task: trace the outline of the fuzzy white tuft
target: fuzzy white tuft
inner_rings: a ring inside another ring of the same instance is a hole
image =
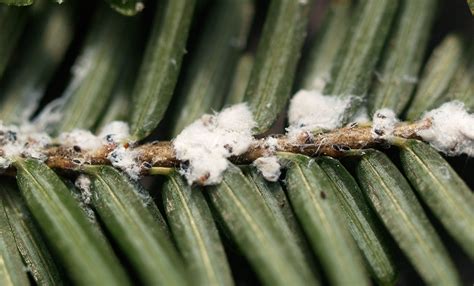
[[[75,182],[75,186],[81,191],[81,200],[84,204],[89,205],[91,202],[92,198],[91,185],[91,181],[87,175],[81,174],[76,178]]]
[[[346,111],[350,106],[353,98],[350,96],[344,98],[324,95],[318,90],[301,90],[295,94],[290,103],[289,111],[288,113],[290,126],[287,129],[289,138],[296,138],[302,133],[309,132],[320,129],[329,130],[334,129],[341,126],[344,115]]]
[[[444,104],[440,107],[426,113],[423,117],[423,119],[431,120],[431,127],[428,129],[420,131],[417,134],[424,140],[428,142],[436,149],[448,155],[456,155],[465,154],[469,156],[474,156],[474,115],[468,113],[463,103],[459,101],[453,101]]]
[[[179,134],[173,142],[173,146],[178,160],[189,163],[189,165],[181,169],[181,173],[185,176],[189,184],[196,182],[206,185],[216,184],[221,182],[223,173],[228,167],[227,157],[241,154],[248,150],[254,139],[253,139],[251,130],[255,125],[251,112],[246,104],[238,104],[225,109],[221,112],[213,115],[205,115],[188,126]]]
[[[96,223],[96,217],[94,212],[91,208],[92,197],[91,186],[91,180],[87,175],[81,174],[75,179],[75,185],[80,192],[78,194],[74,193],[75,198],[79,201],[79,205],[85,213],[90,222]]]
[[[125,172],[130,178],[134,180],[138,180],[140,176],[141,171],[141,167],[138,161],[138,152],[129,148],[127,148],[122,145],[120,145],[107,155],[107,159],[110,161],[113,166],[118,168]]]
[[[381,139],[385,138],[389,138],[393,133],[396,125],[399,121],[396,116],[395,112],[393,110],[386,108],[378,110],[374,113],[373,119],[373,123],[371,132],[373,138]]]
[[[36,132],[31,125],[27,125],[17,126],[13,125],[7,126],[0,122],[0,141],[2,153],[0,157],[0,169],[7,169],[17,157],[25,157],[34,158],[38,160],[44,161],[48,158],[43,154],[43,150],[47,145],[51,144],[51,138],[46,133],[40,132]]]
[[[101,138],[105,139],[107,141],[117,142],[121,142],[129,138],[130,132],[130,131],[129,127],[127,123],[122,121],[112,121],[103,127],[100,132],[98,136]]]
[[[253,162],[253,165],[255,165],[262,175],[266,180],[274,182],[278,180],[281,174],[281,166],[276,156],[270,156],[268,157],[261,157],[257,159]]]
[[[70,132],[60,134],[58,140],[62,145],[76,146],[80,147],[82,150],[93,151],[98,149],[105,145],[114,146],[114,149],[108,153],[107,158],[113,166],[122,170],[133,180],[138,180],[141,172],[141,166],[138,161],[138,152],[133,150],[133,148],[124,147],[130,145],[125,142],[129,135],[129,126],[124,122],[118,121],[114,121],[103,127],[100,133],[96,136],[89,131],[77,129]]]
[[[350,98],[342,98],[331,96],[327,96],[318,91],[301,90],[292,98],[289,109],[289,122],[291,126],[302,127],[313,129],[333,129],[339,127],[345,111],[350,106],[351,100]]]
[[[58,138],[59,143],[64,144],[62,145],[77,146],[84,150],[88,150],[88,151],[97,149],[101,147],[104,143],[102,139],[98,137],[89,131],[80,129],[76,129],[72,131],[60,134]]]
[[[268,154],[272,154],[276,151],[277,151],[279,147],[279,143],[277,138],[270,136],[265,139],[265,143],[264,143],[267,149],[268,153]]]

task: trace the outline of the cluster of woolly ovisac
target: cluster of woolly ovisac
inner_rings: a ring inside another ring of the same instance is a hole
[[[463,103],[459,101],[452,101],[444,104],[437,108],[427,112],[422,116],[421,120],[428,120],[430,123],[430,127],[416,132],[424,141],[428,143],[437,150],[451,156],[465,154],[469,156],[474,156],[474,115],[469,114]],[[395,127],[399,122],[394,112],[388,109],[381,109],[374,114],[372,131],[374,138],[387,139],[391,136]]]
[[[244,154],[255,141],[252,131],[256,125],[251,112],[246,104],[242,103],[226,108],[219,113],[206,114],[185,128],[172,142],[176,157],[181,163],[180,171],[186,178],[189,184],[196,183],[207,185],[217,184],[221,182],[223,175],[229,164],[228,157]],[[78,165],[89,162],[87,156],[105,145],[114,146],[107,156],[112,165],[128,174],[134,180],[139,179],[142,168],[139,163],[139,152],[128,147],[129,129],[127,123],[116,121],[105,126],[97,135],[85,130],[75,130],[61,134],[54,140],[43,132],[37,132],[35,125],[7,126],[0,123],[0,143],[1,147],[0,168],[7,169],[17,157],[29,157],[44,161],[48,158],[43,152],[46,147],[55,142],[65,146],[76,147],[88,152],[82,152],[76,160]],[[315,131],[328,131],[342,126],[346,111],[353,105],[353,97],[336,97],[324,95],[316,90],[308,91],[304,90],[297,93],[291,101],[288,114],[289,124],[287,135],[289,142],[297,143],[302,134],[311,134]],[[416,133],[424,140],[440,151],[448,155],[466,154],[474,157],[474,116],[468,113],[463,103],[456,101],[446,103],[438,108],[425,113],[421,119],[430,122],[430,127]],[[255,160],[253,164],[268,181],[275,181],[279,179],[281,166],[275,154],[278,147],[278,140],[269,136],[265,141],[268,151],[264,156]],[[372,119],[372,138],[389,141],[397,125],[401,124],[392,110],[382,109],[375,112]],[[352,122],[369,122],[366,111],[362,109],[356,116],[352,118]]]
[[[188,183],[197,183],[205,185],[218,184],[222,179],[223,172],[227,169],[229,163],[227,159],[231,156],[239,155],[247,151],[254,141],[252,129],[255,125],[251,112],[246,104],[240,104],[224,109],[222,112],[203,116],[184,129],[172,143],[176,153],[176,158],[184,162],[181,172],[187,179]],[[319,91],[308,91],[304,90],[297,93],[291,101],[288,114],[290,126],[286,129],[288,138],[298,144],[298,138],[305,133],[310,133],[315,130],[330,130],[340,127],[344,114],[353,102],[353,97],[340,98],[322,95]],[[267,153],[262,157],[255,160],[253,164],[261,173],[266,180],[275,181],[279,179],[281,166],[279,161],[275,154],[279,144],[274,137],[268,137],[264,143],[267,147]],[[353,119],[358,122],[369,122],[366,112],[363,110]]]
[[[453,101],[444,104],[440,107],[424,114],[423,118],[431,120],[431,128],[418,132],[418,135],[431,144],[436,149],[449,155],[456,155],[465,154],[472,157],[474,156],[474,115],[468,113],[463,103],[459,101]]]
[[[323,95],[319,90],[301,90],[294,95],[290,103],[288,114],[289,127],[287,129],[287,136],[296,140],[302,132],[312,132],[316,130],[331,130],[340,127],[346,112],[357,99],[353,96],[339,97],[327,95]],[[369,121],[366,110],[362,107],[359,111],[350,121],[360,123]]]
[[[12,125],[5,125],[0,121],[0,143],[2,152],[0,155],[0,169],[6,169],[19,157],[26,157],[33,158],[44,161],[48,158],[43,153],[44,148],[50,144],[52,140],[45,132],[37,132],[33,125],[24,125],[20,126]]]
[[[222,175],[228,165],[227,157],[244,153],[254,141],[251,131],[254,126],[254,121],[250,111],[244,103],[225,109],[220,113],[204,116],[183,130],[173,143],[178,159],[186,163],[181,171],[190,184],[196,182],[206,185],[219,183],[222,179]],[[288,140],[297,143],[302,134],[310,134],[315,131],[325,131],[335,129],[342,126],[345,114],[353,103],[354,97],[338,97],[323,95],[319,90],[301,90],[291,100],[288,114],[289,124],[287,131]],[[466,154],[474,157],[474,116],[468,113],[462,102],[455,101],[446,103],[440,107],[425,113],[421,120],[430,120],[431,126],[416,133],[423,139],[436,149],[448,155],[455,155]],[[385,108],[376,111],[373,116],[371,133],[374,139],[390,141],[396,126],[400,123],[393,110]],[[278,143],[274,138],[270,137],[264,143],[270,146],[268,154],[254,161],[253,165],[257,167],[267,180],[276,181],[280,175],[280,164],[274,153]],[[362,108],[350,122],[364,123],[369,122],[366,110]]]
[[[182,161],[181,173],[187,178],[188,183],[197,182],[201,184],[218,184],[222,179],[222,174],[227,168],[229,163],[227,159],[234,155],[239,155],[247,151],[253,141],[252,130],[255,125],[252,115],[246,104],[238,104],[213,115],[205,115],[188,126],[173,140],[173,146],[176,154],[176,158]]]
[[[2,152],[0,155],[0,169],[8,169],[17,158],[34,158],[43,161],[47,160],[47,157],[44,153],[45,148],[53,144],[59,144],[73,148],[77,148],[83,152],[78,153],[78,157],[73,160],[79,165],[89,162],[89,153],[97,150],[106,145],[112,144],[116,146],[107,156],[112,165],[124,171],[133,179],[138,179],[140,174],[141,168],[137,161],[138,153],[132,149],[124,147],[129,134],[129,127],[125,122],[115,121],[104,126],[97,136],[86,130],[77,129],[70,132],[61,133],[58,137],[53,139],[46,132],[37,132],[37,126],[32,124],[25,124],[20,126],[12,125],[7,126],[0,123],[0,143]]]
[[[456,155],[465,154],[469,156],[474,156],[474,116],[468,112],[463,103],[459,101],[452,101],[444,104],[437,108],[427,112],[422,116],[421,120],[429,120],[431,124],[429,128],[421,130],[417,133],[423,140],[427,142],[439,151],[449,155]],[[338,97],[322,95],[318,90],[302,90],[297,93],[291,101],[288,115],[290,126],[287,128],[289,137],[298,138],[298,135],[303,132],[319,130],[329,130],[340,127],[346,111],[351,105],[352,97]],[[372,119],[372,136],[376,139],[390,139],[395,128],[399,122],[394,111],[386,107],[375,112]],[[361,112],[350,121],[354,122],[368,122],[365,110],[361,109]]]
[[[135,180],[139,179],[141,167],[138,161],[138,152],[128,147],[129,143],[125,141],[130,137],[128,125],[124,122],[118,121],[113,121],[103,127],[97,135],[85,130],[77,129],[70,132],[63,133],[58,137],[58,141],[67,146],[78,146],[81,150],[90,151],[96,150],[105,145],[113,144],[116,147],[108,153],[107,158],[113,166],[123,171]],[[78,158],[79,161],[87,163],[87,152],[84,152],[86,158]]]

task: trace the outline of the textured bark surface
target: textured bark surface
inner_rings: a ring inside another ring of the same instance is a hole
[[[335,157],[343,157],[349,155],[354,150],[391,145],[399,139],[419,139],[416,132],[430,127],[431,121],[426,120],[413,123],[400,123],[395,129],[393,134],[385,139],[378,139],[373,136],[372,126],[353,124],[327,132],[314,134],[302,133],[300,137],[295,140],[291,140],[284,135],[272,135],[264,138],[256,139],[248,151],[239,156],[230,157],[230,161],[236,164],[248,164],[260,157],[267,156],[277,152],[287,152],[301,154],[313,157],[320,155]],[[66,146],[62,145],[49,147],[44,152],[47,156],[46,164],[51,168],[67,170],[80,170],[83,165],[110,165],[107,155],[116,148],[116,144],[112,143],[92,151],[85,151],[75,146]],[[138,152],[138,162],[142,167],[142,174],[146,175],[152,167],[176,167],[181,163],[175,156],[172,141],[157,141],[135,146],[126,144],[127,148]],[[278,143],[270,146],[266,140],[272,136]]]

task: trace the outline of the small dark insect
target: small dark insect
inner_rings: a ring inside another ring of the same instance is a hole
[[[152,164],[148,162],[143,162],[142,165],[143,168],[147,169],[151,169],[152,168]]]
[[[72,159],[72,162],[79,165],[83,163],[82,162],[80,159],[74,158],[76,159]]]
[[[229,144],[225,144],[223,147],[230,153],[234,152],[233,151],[232,145],[231,147]]]
[[[190,164],[190,163],[187,159],[186,161],[182,161],[180,165],[180,168],[185,171],[186,170],[189,168]]]
[[[380,129],[375,129],[374,132],[378,135],[380,136],[384,135],[384,131]]]
[[[73,150],[77,152],[81,152],[81,148],[79,146],[75,145],[73,146]]]
[[[326,199],[326,196],[325,192],[321,191],[320,194],[320,195],[322,199]]]
[[[114,159],[118,158],[117,157],[117,153],[116,152],[112,152],[112,154],[111,152],[109,156]]]

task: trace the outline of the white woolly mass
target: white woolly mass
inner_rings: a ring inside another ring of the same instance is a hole
[[[94,212],[91,208],[92,196],[91,187],[91,183],[90,179],[87,175],[81,174],[75,179],[75,186],[80,190],[79,194],[74,193],[74,197],[79,201],[79,205],[85,213],[90,222],[96,223],[96,217]]]
[[[448,155],[456,155],[465,154],[469,156],[474,156],[474,115],[468,113],[463,103],[459,101],[453,101],[444,104],[438,108],[430,111],[424,114],[423,119],[427,119],[431,120],[431,128],[417,132],[418,135],[424,140],[428,142],[436,149]]]
[[[138,156],[139,156],[138,152],[130,148],[126,148],[122,145],[120,145],[107,155],[107,159],[110,161],[113,166],[118,168],[125,172],[130,178],[134,180],[138,180],[140,176],[141,168],[140,164],[138,162]]]
[[[189,163],[189,166],[181,168],[181,173],[185,176],[189,184],[196,182],[206,185],[216,184],[221,182],[223,172],[228,168],[228,163],[227,158],[234,155],[239,155],[247,151],[254,139],[253,139],[251,130],[255,127],[255,122],[247,105],[244,103],[225,108],[222,112],[211,115],[205,115],[188,126],[173,140],[173,145],[177,159],[183,162]]]
[[[43,150],[47,145],[51,144],[51,139],[45,132],[36,132],[33,126],[25,124],[21,126],[9,125],[4,125],[0,120],[0,143],[2,152],[0,156],[0,169],[7,169],[17,157],[26,157],[33,158],[44,161],[48,158],[43,154]]]
[[[267,151],[271,154],[273,154],[279,147],[278,139],[274,137],[270,136],[265,139],[265,146],[267,147]]]
[[[333,129],[339,127],[344,113],[350,105],[351,101],[350,97],[342,98],[323,95],[320,91],[312,90],[301,90],[293,96],[290,104],[288,116],[290,125],[298,127],[306,127],[312,129]]]
[[[83,150],[88,150],[86,151],[94,150],[100,148],[104,144],[103,140],[87,130],[75,129],[74,131],[61,133],[58,137],[58,142],[64,145],[75,146],[79,147]]]
[[[295,138],[301,133],[320,129],[329,130],[340,127],[346,110],[350,107],[353,97],[350,96],[341,98],[341,97],[323,95],[319,90],[299,90],[293,97],[290,103],[288,115],[290,125],[287,129],[289,138]]]
[[[281,166],[276,156],[270,156],[268,157],[261,157],[256,159],[253,163],[254,166],[259,170],[262,175],[266,180],[274,182],[278,180],[281,174]]]
[[[108,140],[106,141],[120,142],[125,140],[129,137],[130,133],[130,131],[129,127],[127,123],[122,121],[112,121],[103,127],[100,132],[98,136],[98,137]]]
[[[373,138],[377,138],[381,139],[390,137],[393,133],[396,125],[399,121],[394,111],[387,108],[382,109],[378,110],[374,113],[373,118],[372,130],[371,131]]]
[[[132,179],[137,180],[141,171],[141,167],[138,161],[138,152],[130,148],[126,148],[121,142],[126,140],[129,135],[129,127],[125,122],[114,121],[105,126],[97,137],[89,131],[78,129],[60,134],[55,141],[63,145],[70,146],[78,146],[81,150],[88,151],[94,151],[109,143],[118,144],[107,156],[112,165],[126,172]],[[7,169],[17,157],[24,157],[33,158],[44,161],[48,158],[42,151],[49,145],[52,144],[52,139],[45,133],[36,131],[39,125],[31,124],[26,124],[19,126],[5,126],[0,122],[0,148],[2,152],[0,156],[0,169]],[[85,182],[85,177],[79,176],[77,183],[86,186],[81,182]],[[89,158],[78,158],[78,160],[86,160]],[[77,186],[82,189],[87,189],[84,187]]]
[[[85,204],[87,205],[91,203],[92,196],[91,187],[91,182],[88,176],[83,174],[81,174],[76,178],[75,182],[75,186],[81,191],[81,201]]]
[[[58,139],[62,145],[77,146],[86,151],[92,151],[100,148],[104,145],[111,143],[118,144],[112,151],[108,153],[107,158],[113,166],[125,172],[132,180],[138,180],[141,172],[141,166],[138,161],[138,152],[131,148],[125,147],[127,138],[129,138],[129,127],[126,122],[114,121],[103,127],[98,135],[95,135],[89,131],[77,129],[71,132],[61,133]]]
[[[89,131],[85,130],[77,129],[70,132],[66,132],[59,135],[58,140],[62,145],[77,146],[83,150],[92,151],[100,148],[104,145],[111,143],[115,143],[119,145],[107,155],[107,159],[109,159],[112,165],[124,171],[133,179],[138,179],[140,171],[136,158],[138,153],[121,145],[129,136],[129,128],[127,123],[119,121],[113,121],[102,128],[99,135],[95,135]]]

